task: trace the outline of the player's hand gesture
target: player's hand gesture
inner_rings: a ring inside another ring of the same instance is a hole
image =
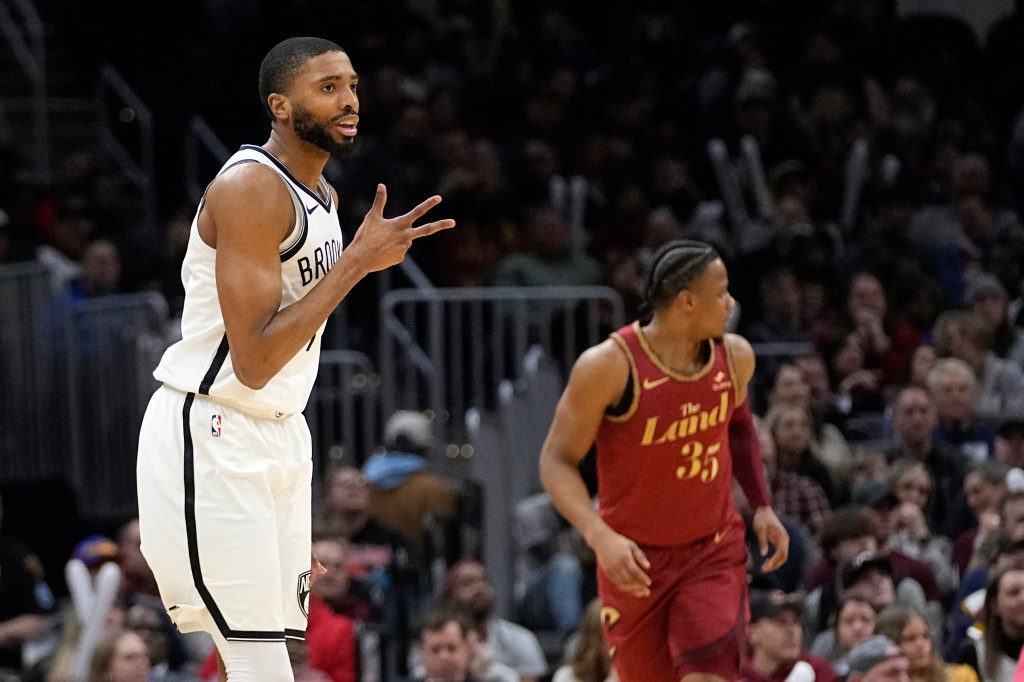
[[[650,564],[644,553],[633,540],[609,530],[594,540],[592,547],[599,567],[610,580],[620,589],[639,598],[650,596],[651,580],[647,573],[650,568]]]
[[[383,212],[387,199],[387,190],[383,184],[378,184],[374,202],[364,218],[348,249],[360,249],[367,261],[369,273],[382,270],[402,262],[414,239],[430,235],[442,230],[454,227],[456,221],[449,219],[438,220],[417,226],[413,224],[429,210],[441,202],[441,197],[437,195],[430,197],[405,214],[392,218],[385,218]]]
[[[752,528],[757,538],[760,552],[762,556],[767,556],[770,544],[776,550],[762,565],[761,570],[765,572],[773,571],[784,565],[788,557],[789,543],[789,536],[786,530],[771,507],[759,507],[755,512],[752,522]]]

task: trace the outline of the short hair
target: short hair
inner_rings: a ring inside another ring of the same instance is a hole
[[[977,390],[977,378],[972,368],[965,361],[952,357],[946,357],[938,360],[929,372],[926,379],[928,388],[934,394],[939,382],[947,378],[955,376],[959,376],[968,380]]]
[[[667,305],[682,291],[690,286],[695,279],[705,272],[709,264],[720,257],[718,251],[708,243],[694,240],[672,240],[662,245],[652,256],[643,297],[643,309],[648,313]]]
[[[819,547],[827,555],[838,546],[840,542],[844,540],[871,536],[876,538],[879,533],[878,521],[869,507],[855,504],[848,504],[835,510],[829,518],[823,523],[818,536]]]
[[[460,629],[464,640],[474,628],[472,620],[462,611],[447,607],[438,607],[428,612],[421,623],[418,631],[421,642],[424,633],[441,631],[451,623],[456,623]]]
[[[993,459],[977,460],[968,465],[964,475],[965,477],[972,473],[976,473],[985,481],[993,485],[997,485],[1001,483],[1005,483],[1009,468],[1007,464],[1001,461]]]
[[[291,87],[297,75],[303,71],[308,60],[314,57],[330,52],[346,52],[340,46],[330,40],[314,37],[291,37],[280,42],[268,51],[261,63],[259,74],[259,94],[264,108],[271,121],[275,119],[268,103],[269,94],[287,92]]]

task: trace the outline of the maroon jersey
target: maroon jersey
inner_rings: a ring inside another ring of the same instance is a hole
[[[732,499],[732,464],[728,440],[728,425],[735,408],[738,388],[728,352],[722,340],[708,340],[711,352],[707,363],[694,375],[683,375],[669,368],[657,358],[636,322],[612,333],[612,339],[620,345],[629,357],[633,390],[632,403],[623,415],[606,415],[596,436],[599,510],[605,521],[616,531],[641,544],[664,546],[684,544],[712,535],[736,514]]]

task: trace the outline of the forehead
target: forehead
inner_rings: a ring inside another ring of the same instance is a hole
[[[304,65],[296,74],[295,79],[296,83],[317,83],[332,80],[356,78],[354,69],[347,53],[339,51],[333,51],[318,55],[307,60]]]

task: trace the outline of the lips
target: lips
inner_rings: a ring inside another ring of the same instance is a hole
[[[343,135],[348,136],[355,136],[357,133],[357,124],[354,122],[344,122],[337,126]]]

